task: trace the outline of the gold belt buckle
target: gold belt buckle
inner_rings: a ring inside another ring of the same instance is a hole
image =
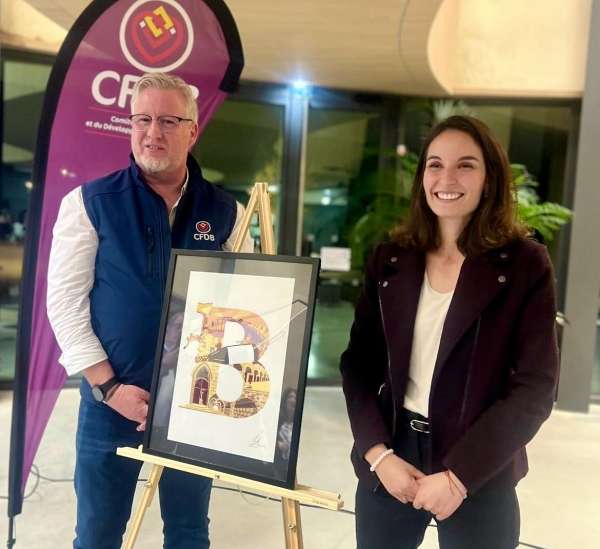
[[[429,430],[427,428],[429,424],[430,423],[419,420],[414,419],[410,421],[410,427],[414,430],[425,434],[429,434]]]

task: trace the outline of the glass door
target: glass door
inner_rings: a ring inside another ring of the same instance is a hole
[[[38,124],[41,116],[44,95],[52,64],[15,60],[8,58],[1,64],[2,76],[2,160],[0,184],[0,382],[14,380],[17,328],[24,245],[29,197],[32,186],[31,179]]]
[[[285,106],[274,104],[228,99],[218,109],[203,132],[192,153],[199,161],[205,178],[233,195],[240,204],[246,205],[255,182],[269,182],[269,191],[275,236],[277,242],[279,201],[282,176],[282,155],[283,147]],[[260,228],[255,214],[250,230],[257,248],[260,246]]]
[[[309,379],[336,383],[340,382],[339,359],[347,345],[354,314],[354,308],[363,280],[363,257],[353,257],[357,250],[352,241],[353,229],[376,194],[380,151],[381,115],[375,112],[311,108],[308,117],[304,195],[300,197],[303,205],[302,255],[321,256],[323,263],[320,277],[308,373]]]

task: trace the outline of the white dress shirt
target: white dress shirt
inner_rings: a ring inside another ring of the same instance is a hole
[[[47,311],[49,319],[62,353],[59,361],[65,368],[68,374],[72,375],[100,362],[108,358],[91,325],[89,293],[94,285],[96,255],[98,247],[98,236],[88,216],[84,206],[81,187],[77,187],[62,199],[57,221],[53,230],[53,239],[48,268]],[[235,225],[229,238],[223,246],[223,250],[232,251],[246,209],[238,202]],[[251,254],[254,250],[254,240],[247,233],[241,251]],[[169,214],[170,225],[172,228],[179,199]],[[182,188],[182,195],[187,186],[188,176]]]

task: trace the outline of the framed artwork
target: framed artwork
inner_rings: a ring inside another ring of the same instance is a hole
[[[143,445],[144,452],[288,488],[294,487],[301,420],[319,266],[319,259],[208,251],[172,250],[154,369],[148,416]]]

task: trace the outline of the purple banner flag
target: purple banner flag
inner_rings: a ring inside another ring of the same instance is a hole
[[[34,187],[28,217],[27,238],[24,262],[14,397],[9,482],[9,518],[21,513],[25,483],[50,415],[66,378],[65,370],[57,363],[60,353],[46,315],[46,280],[53,228],[62,198],[77,186],[127,166],[130,149],[130,102],[133,86],[144,72],[169,72],[184,79],[198,96],[200,132],[227,95],[235,91],[243,65],[243,55],[239,35],[233,18],[223,0],[97,0],[88,6],[72,27],[58,55],[48,85],[39,129],[33,180]]]

